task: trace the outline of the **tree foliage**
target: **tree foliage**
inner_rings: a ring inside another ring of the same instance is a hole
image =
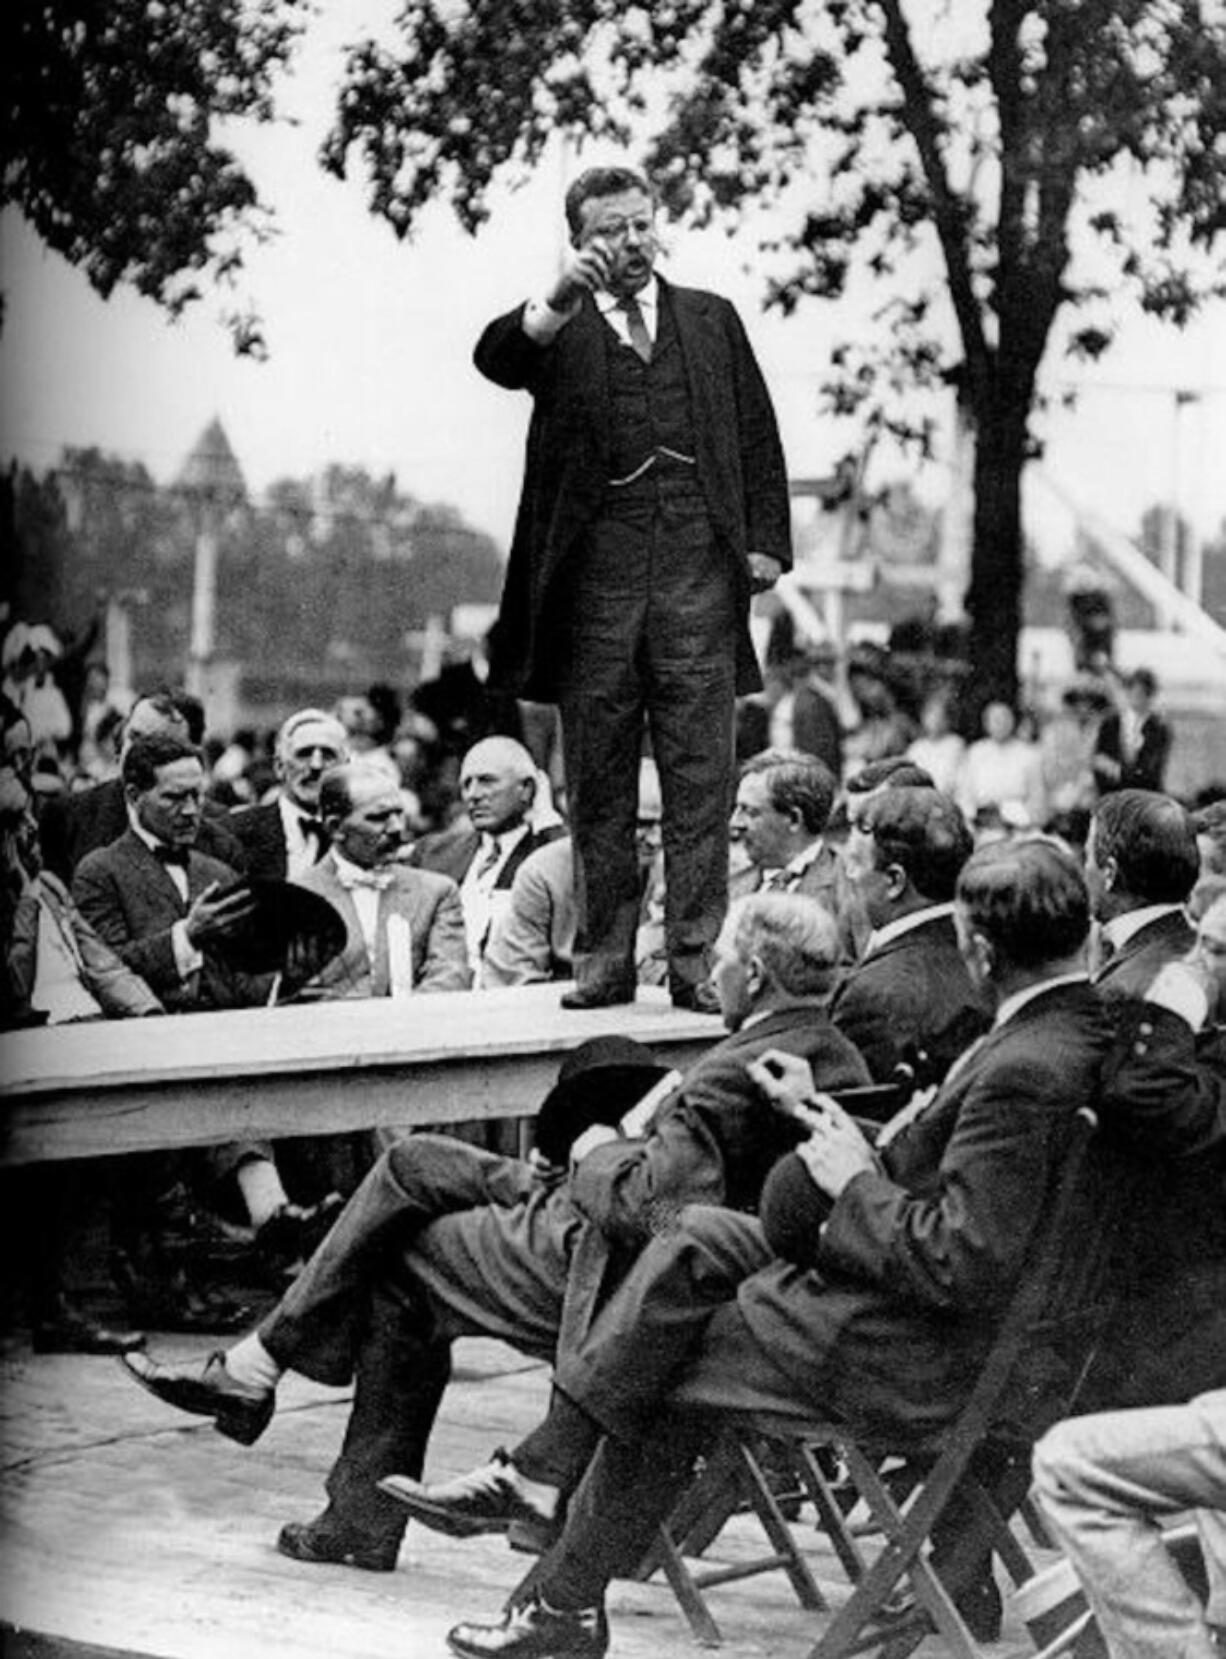
[[[1209,297],[1226,293],[1218,250],[1226,216],[1226,22],[1216,0],[693,0],[626,6],[622,0],[406,0],[395,50],[370,41],[353,50],[324,164],[343,175],[355,151],[370,182],[371,206],[403,236],[440,196],[471,231],[488,215],[491,186],[533,167],[555,133],[637,141],[670,210],[696,223],[718,219],[762,238],[767,302],[789,313],[802,299],[838,297],[856,274],[881,288],[877,330],[834,351],[824,386],[829,407],[925,444],[931,432],[914,418],[914,392],[958,385],[977,437],[975,534],[969,601],[978,681],[984,695],[1014,691],[1022,573],[1021,468],[1033,445],[1041,363],[1051,344],[1093,358],[1110,345],[1122,298],[1181,324]],[[783,217],[785,229],[767,232],[762,206]]]
[[[219,135],[219,123],[237,117],[266,123],[274,118],[272,90],[275,73],[289,60],[307,0],[21,0],[7,0],[0,26],[3,179],[0,206],[15,204],[45,243],[80,268],[103,297],[126,281],[176,316],[210,285],[235,290],[246,246],[268,234],[270,218],[244,168]],[[224,316],[239,352],[262,351],[259,322],[236,298]]]

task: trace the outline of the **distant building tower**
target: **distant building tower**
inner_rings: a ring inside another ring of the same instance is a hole
[[[243,473],[219,419],[214,417],[200,435],[175,483],[176,490],[191,504],[196,530],[191,626],[186,677],[187,690],[207,703],[213,690],[211,670],[216,644],[215,618],[217,562],[220,532],[228,517],[247,505],[248,499]]]

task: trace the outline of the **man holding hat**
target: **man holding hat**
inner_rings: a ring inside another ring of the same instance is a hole
[[[865,1063],[822,1012],[838,956],[835,926],[818,904],[802,897],[766,894],[734,906],[720,936],[714,980],[729,1034],[680,1078],[666,1080],[652,1056],[625,1038],[599,1039],[570,1054],[540,1112],[540,1136],[558,1166],[495,1156],[445,1136],[417,1135],[397,1144],[379,1159],[297,1281],[257,1331],[200,1370],[168,1367],[136,1355],[125,1362],[134,1378],[167,1403],[214,1419],[220,1432],[248,1445],[274,1415],[276,1382],[288,1368],[335,1386],[355,1381],[354,1401],[342,1451],[327,1480],[330,1504],[315,1520],[284,1526],[277,1547],[293,1559],[392,1570],[406,1521],[405,1510],[375,1484],[392,1473],[421,1474],[430,1430],[449,1376],[451,1341],[465,1334],[495,1335],[528,1353],[548,1358],[582,1337],[609,1280],[690,1202],[707,1202],[753,1211],[766,1173],[792,1140],[790,1125],[762,1104],[746,1066],[772,1046],[808,1059],[823,1087],[839,1089],[868,1082]],[[641,1097],[663,1083],[654,1106]]]

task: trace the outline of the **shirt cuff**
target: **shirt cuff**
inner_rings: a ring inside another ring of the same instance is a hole
[[[1157,975],[1145,995],[1145,1000],[1171,1012],[1185,1021],[1193,1031],[1198,1031],[1204,1026],[1209,1010],[1209,995],[1199,976],[1185,965],[1176,962],[1166,965]]]
[[[572,318],[577,307],[567,312],[559,312],[540,299],[528,300],[523,312],[522,327],[526,336],[536,344],[541,345],[549,344]]]
[[[181,980],[185,980],[203,967],[204,959],[203,954],[188,939],[185,920],[179,920],[172,925],[171,940],[175,963]]]

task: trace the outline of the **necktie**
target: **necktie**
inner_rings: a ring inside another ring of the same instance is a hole
[[[480,881],[491,874],[500,861],[500,847],[497,838],[492,838],[477,866],[475,872],[476,879]]]
[[[189,852],[188,848],[157,844],[151,849],[156,859],[165,866],[175,866],[186,871],[188,867],[189,857]]]
[[[650,363],[652,355],[652,341],[645,322],[642,309],[636,297],[630,296],[619,301],[619,308],[626,317],[630,342],[634,350],[644,363]]]
[[[313,839],[315,846],[315,858],[317,862],[329,848],[330,838],[322,820],[300,814],[299,822],[304,838]]]

